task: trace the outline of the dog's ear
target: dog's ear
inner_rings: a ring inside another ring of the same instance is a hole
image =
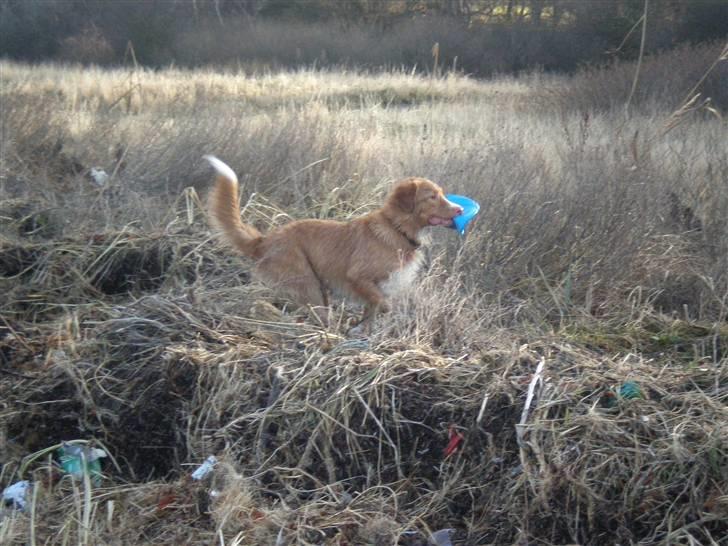
[[[391,201],[398,207],[404,211],[409,213],[414,212],[417,188],[417,182],[411,179],[398,183],[391,195]]]

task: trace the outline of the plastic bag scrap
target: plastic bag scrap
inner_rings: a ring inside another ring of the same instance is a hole
[[[430,539],[433,545],[438,546],[452,546],[452,543],[450,539],[450,535],[455,529],[443,529],[435,532],[431,535]]]
[[[11,485],[4,489],[2,494],[3,504],[6,507],[18,509],[25,512],[27,505],[27,495],[32,486],[31,482],[27,480],[23,480]]]
[[[214,467],[217,463],[217,459],[214,455],[210,455],[191,475],[192,480],[202,480],[207,476],[213,471]]]
[[[456,429],[455,425],[450,425],[448,432],[449,438],[448,444],[443,451],[443,457],[446,459],[450,457],[459,447],[463,440],[464,440],[465,436]]]
[[[639,384],[634,381],[626,381],[618,388],[608,390],[602,397],[603,402],[610,408],[617,407],[619,399],[627,400],[644,399],[645,395]]]
[[[436,531],[431,534],[427,543],[430,546],[453,546],[449,535],[454,532],[455,529],[447,528]],[[401,534],[414,538],[418,544],[421,544],[420,540],[416,538],[419,537],[424,538],[419,531],[406,531]]]
[[[64,442],[61,447],[57,450],[61,466],[64,472],[77,479],[82,479],[86,473],[89,475],[94,485],[96,486],[100,485],[102,477],[100,459],[108,456],[104,450],[82,445],[77,445]]]

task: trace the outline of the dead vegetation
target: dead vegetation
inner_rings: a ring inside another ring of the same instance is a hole
[[[455,528],[454,544],[561,543],[608,544],[616,540],[650,543],[718,543],[725,530],[728,421],[725,359],[728,331],[647,313],[627,325],[585,320],[555,336],[447,329],[438,319],[409,314],[405,301],[369,340],[348,339],[335,326],[328,330],[300,321],[257,299],[261,291],[238,273],[239,266],[197,236],[182,232],[169,235],[167,247],[156,237],[112,235],[102,239],[8,248],[1,261],[14,287],[3,306],[0,426],[3,434],[3,482],[30,477],[36,486],[29,512],[5,511],[0,529],[6,543],[26,543],[30,532],[54,543],[208,543],[221,537],[236,544],[423,544],[435,529]],[[104,486],[89,491],[60,474],[48,458],[27,462],[46,446],[75,438],[94,439],[114,457],[105,468]],[[191,466],[211,453],[221,458],[212,476],[201,483],[190,480]],[[619,397],[619,388],[630,380],[642,388],[636,399]],[[449,454],[447,447],[458,434],[462,439]],[[156,268],[139,267],[141,255]],[[435,312],[436,301],[418,301]],[[103,291],[107,283],[125,290]]]
[[[0,513],[1,544],[115,544],[426,545],[433,531],[452,528],[455,545],[508,544],[723,544],[728,516],[728,306],[726,264],[725,150],[715,144],[725,125],[713,118],[685,119],[662,140],[651,139],[670,117],[639,113],[626,122],[617,114],[551,111],[520,82],[434,81],[411,77],[413,104],[382,103],[380,84],[403,87],[382,77],[300,74],[253,82],[269,90],[269,106],[237,107],[218,95],[171,107],[172,119],[159,119],[172,95],[158,96],[123,115],[77,81],[78,98],[68,99],[73,80],[59,81],[62,93],[29,94],[5,104],[0,187],[0,485],[28,478],[34,483],[25,512],[7,507]],[[240,168],[245,218],[264,229],[294,216],[347,217],[369,208],[400,170],[452,181],[449,190],[472,194],[483,203],[483,214],[464,243],[439,231],[424,273],[412,295],[400,300],[366,340],[347,337],[345,323],[354,310],[341,301],[325,327],[279,301],[249,277],[247,265],[213,242],[195,186],[202,192],[210,175],[197,161],[212,149]],[[45,448],[73,439],[93,441],[108,452],[101,487],[63,475]],[[359,100],[297,103],[301,87],[331,76]],[[220,460],[210,477],[192,481],[190,472],[212,453]],[[4,93],[47,75],[14,65],[26,75],[8,83]],[[179,75],[161,73],[133,75],[146,85]],[[100,185],[87,177],[91,168],[104,168],[111,177]],[[48,118],[31,117],[34,102],[44,103]],[[203,81],[232,85],[225,77],[201,74]],[[76,159],[82,167],[70,172],[58,164]],[[42,158],[60,137],[62,152]],[[519,118],[519,103],[535,110]]]

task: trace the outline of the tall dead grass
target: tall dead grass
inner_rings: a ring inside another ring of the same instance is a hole
[[[28,476],[36,483],[28,513],[5,511],[0,515],[0,543],[47,543],[424,544],[433,530],[455,528],[453,544],[572,543],[718,544],[725,534],[728,274],[728,166],[723,120],[688,111],[668,132],[673,105],[639,101],[630,116],[583,96],[572,105],[554,100],[553,88],[569,89],[567,81],[541,75],[481,83],[458,75],[436,80],[407,74],[326,73],[308,70],[258,76],[207,71],[106,71],[3,63],[0,174],[0,456],[0,484]],[[344,332],[352,303],[336,304],[327,328],[289,310],[249,277],[247,264],[216,245],[206,223],[204,198],[211,176],[200,157],[215,152],[240,174],[245,219],[265,229],[297,217],[347,218],[375,207],[392,181],[404,175],[419,174],[481,201],[483,211],[465,239],[435,229],[425,269],[414,291],[400,298],[367,339],[349,339]],[[97,439],[114,457],[103,487],[92,490],[63,476],[38,452],[49,445],[74,438]],[[222,460],[208,482],[191,482],[187,466],[213,453]],[[630,380],[641,386],[641,398],[619,397],[620,387]],[[109,180],[95,179],[90,169],[105,169]]]
[[[11,230],[28,224],[28,216],[41,217],[42,230],[70,233],[82,225],[87,230],[130,224],[147,230],[167,216],[171,195],[175,200],[188,185],[204,193],[209,176],[198,158],[211,151],[225,158],[241,175],[245,195],[269,210],[252,219],[265,225],[282,221],[275,211],[294,216],[347,216],[370,208],[393,179],[414,173],[435,179],[449,190],[471,194],[483,203],[483,213],[459,261],[466,282],[489,294],[531,300],[536,293],[552,298],[547,286],[570,285],[567,301],[596,310],[639,289],[648,301],[657,301],[663,312],[725,321],[727,292],[728,216],[725,187],[727,163],[723,142],[725,123],[713,116],[689,111],[675,124],[671,111],[653,106],[638,110],[626,121],[620,109],[585,108],[580,99],[572,109],[548,102],[555,79],[542,76],[482,83],[456,76],[436,79],[400,74],[370,76],[359,73],[330,74],[307,71],[256,76],[202,72],[89,71],[51,67],[32,69],[5,63],[4,71],[3,191],[8,200],[7,217],[16,219]],[[87,180],[90,167],[103,168],[112,178],[102,188]],[[458,246],[457,239],[439,231],[437,249],[445,242],[451,256]],[[35,211],[8,199],[36,201]],[[84,211],[70,225],[66,209]],[[662,278],[651,273],[650,261],[659,261]],[[574,79],[577,90],[586,76]]]

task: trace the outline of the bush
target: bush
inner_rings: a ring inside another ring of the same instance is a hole
[[[90,25],[81,31],[81,33],[65,38],[60,45],[58,56],[61,60],[86,64],[94,64],[103,65],[111,63],[114,59],[115,53],[110,43],[96,26]]]
[[[716,43],[693,46],[685,45],[659,54],[644,57],[635,94],[633,98],[633,104],[662,108],[668,105],[673,109],[677,109],[690,91],[720,56],[726,44]],[[586,110],[592,108],[603,110],[625,104],[629,95],[636,69],[635,61],[624,61],[616,60],[605,66],[590,66],[580,69],[567,87],[559,86],[557,93],[566,108]],[[728,79],[728,61],[720,61],[697,90],[703,98],[710,98],[713,105],[720,109],[728,109],[728,88],[725,84]]]

